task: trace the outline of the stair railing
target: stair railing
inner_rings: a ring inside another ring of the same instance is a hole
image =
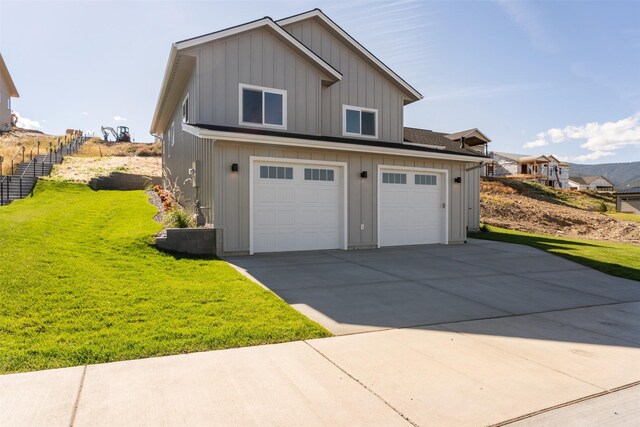
[[[28,171],[30,166],[33,162],[33,177],[36,177],[36,168],[37,158],[33,158],[27,165],[24,169],[22,173],[19,178],[19,194],[20,198],[23,198],[23,179]],[[32,190],[29,191],[30,194],[33,189],[33,187],[32,186]]]
[[[15,174],[14,173],[14,166],[16,158],[21,154],[22,154],[22,160],[24,163],[24,157],[25,147],[23,146],[21,146],[11,160],[11,175]]]
[[[11,179],[11,175],[5,175],[0,182],[0,206],[4,206],[5,198],[5,185],[6,187],[6,196],[7,200],[9,199],[10,189],[9,190]]]

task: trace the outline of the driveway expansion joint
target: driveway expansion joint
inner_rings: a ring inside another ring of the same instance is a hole
[[[335,367],[346,375],[382,402],[406,421],[415,427],[419,427],[420,426],[392,405],[380,395],[366,385],[348,372],[332,360],[306,340],[302,341]]]
[[[70,417],[69,427],[74,427],[75,422],[77,413],[84,384],[88,365],[84,365],[80,381],[77,395],[72,410],[71,419]]]

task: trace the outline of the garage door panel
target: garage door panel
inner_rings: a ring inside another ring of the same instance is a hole
[[[253,228],[253,252],[269,252],[303,250],[332,249],[341,247],[343,227],[342,186],[342,168],[330,168],[312,164],[286,164],[286,168],[293,168],[288,179],[273,179],[260,176],[260,166],[283,166],[284,162],[274,162],[254,162],[253,200],[252,204]]]
[[[443,190],[443,183],[442,174],[430,172],[409,172],[391,169],[382,170],[379,183],[380,189],[379,212],[380,246],[423,244],[443,242],[444,227]],[[407,176],[406,181],[398,182],[397,173],[403,173]],[[388,177],[385,183],[384,173],[389,173]]]

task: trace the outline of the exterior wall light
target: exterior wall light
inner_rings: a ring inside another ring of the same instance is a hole
[[[368,175],[367,171],[362,171],[360,175],[361,178],[366,179]]]
[[[231,171],[234,172],[238,172],[239,168],[238,169],[238,165],[237,163],[233,163],[231,166]]]
[[[462,178],[460,177],[456,177],[454,180],[455,183],[460,183],[462,182]]]

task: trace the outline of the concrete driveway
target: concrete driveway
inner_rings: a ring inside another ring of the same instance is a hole
[[[464,246],[421,246],[368,251],[265,255],[228,259],[305,313],[340,336],[321,339],[0,376],[0,426],[43,425],[55,426],[166,425],[327,425],[480,426],[497,424],[603,426],[637,425],[640,415],[640,283],[612,277],[527,247],[475,240]]]
[[[358,251],[328,251],[261,255],[227,258],[229,262],[273,291],[293,306],[337,335],[396,328],[417,327],[473,320],[499,318],[517,315],[548,312],[582,307],[599,306],[640,300],[639,282],[617,278],[527,246],[471,239],[471,243],[464,245],[436,245],[388,248]]]

